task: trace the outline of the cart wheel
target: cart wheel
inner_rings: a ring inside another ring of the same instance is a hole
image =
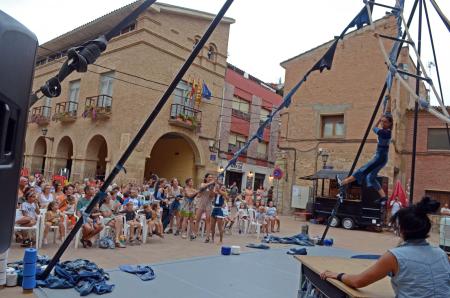
[[[333,217],[332,218],[330,224],[331,227],[338,227],[340,222],[339,218],[335,216]]]
[[[344,218],[342,221],[342,225],[344,228],[349,230],[354,228],[354,220],[350,218]]]

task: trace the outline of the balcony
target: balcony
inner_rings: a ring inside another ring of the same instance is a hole
[[[243,145],[243,144],[240,146],[232,144],[228,144],[228,153],[235,154]],[[247,154],[247,150],[243,150],[245,151],[241,152],[241,155],[246,156]]]
[[[169,124],[176,126],[182,127],[193,130],[197,130],[201,125],[202,112],[189,106],[187,106],[180,104],[171,104]]]
[[[56,105],[55,112],[52,117],[52,120],[57,122],[58,120],[62,123],[68,123],[73,122],[77,119],[78,102],[69,101],[68,102],[64,102],[58,103]]]
[[[250,121],[250,114],[234,109],[232,109],[232,116],[234,116],[241,119],[248,121]]]
[[[87,97],[85,103],[85,108],[83,114],[82,113],[83,118],[91,118],[92,120],[96,120],[109,119],[111,115],[112,111],[112,97],[108,95],[96,95],[98,96]]]
[[[41,107],[36,107],[32,108],[31,114],[29,118],[29,123],[35,123],[40,126],[43,125],[47,125],[50,123],[51,115],[51,107],[43,106],[39,106]]]

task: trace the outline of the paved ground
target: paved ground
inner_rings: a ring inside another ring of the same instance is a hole
[[[157,237],[149,238],[146,245],[134,246],[129,246],[123,249],[107,250],[96,248],[86,249],[80,248],[75,250],[72,244],[64,255],[62,260],[69,259],[84,258],[94,261],[100,266],[106,269],[116,268],[120,264],[156,263],[202,256],[216,255],[220,253],[220,247],[217,243],[213,244],[205,244],[201,238],[191,241],[168,235],[163,240]],[[396,246],[399,242],[399,238],[389,231],[380,233],[360,230],[353,230],[349,231],[338,228],[330,228],[327,238],[334,238],[334,247],[349,249],[356,252],[375,253],[381,254],[391,247]],[[281,217],[282,224],[280,236],[289,236],[299,233],[304,222],[288,217]],[[247,251],[252,249],[245,248],[245,244],[258,242],[255,235],[240,235],[236,233],[232,236],[226,235],[224,243],[228,245],[240,245],[242,251]],[[9,257],[10,261],[23,258],[23,249],[15,243],[10,250]],[[17,287],[0,290],[1,297],[17,297],[21,292],[21,288]],[[313,236],[322,234],[325,226],[309,224],[309,234]],[[56,245],[51,244],[39,250],[39,254],[52,256],[57,249]],[[439,236],[434,232],[430,238],[430,242],[436,244]],[[275,247],[284,247],[284,245],[270,244]]]

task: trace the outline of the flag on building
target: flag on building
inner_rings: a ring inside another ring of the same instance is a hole
[[[211,99],[212,94],[205,82],[203,80],[202,89],[202,97],[207,99]]]

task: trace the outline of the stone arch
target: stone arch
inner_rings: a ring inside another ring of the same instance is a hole
[[[160,136],[154,144],[151,150],[150,157],[146,159],[144,175],[144,179],[148,179],[151,174],[156,174],[161,177],[169,178],[176,177],[180,179],[180,182],[184,184],[184,180],[189,177],[196,179],[197,175],[197,167],[202,164],[202,157],[198,147],[190,137],[182,133],[176,132],[169,132]]]
[[[106,174],[107,161],[108,157],[108,147],[106,139],[101,135],[94,135],[90,140],[87,145],[86,149],[85,158],[84,177],[89,178],[104,179]]]
[[[69,178],[72,170],[72,166],[73,162],[72,158],[74,155],[74,148],[72,140],[69,136],[65,136],[61,138],[57,146],[56,154],[55,159],[54,172],[58,175],[62,169],[64,174]],[[64,171],[65,168],[68,171]]]
[[[33,150],[31,156],[31,163],[30,174],[40,173],[41,174],[45,174],[46,157],[47,153],[47,146],[45,138],[42,136],[38,138],[34,144]]]

